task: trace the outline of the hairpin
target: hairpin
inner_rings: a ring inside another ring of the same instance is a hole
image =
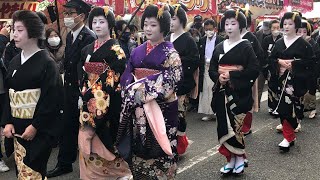
[[[157,17],[159,19],[163,16],[164,10],[165,5],[161,3],[157,3],[158,10]]]
[[[174,12],[175,10],[175,15],[177,15],[178,11],[181,6],[181,4],[176,4],[172,6],[176,7],[175,8],[175,9]]]
[[[298,16],[300,15],[296,12],[293,12],[292,20],[295,21],[296,16],[298,15]]]
[[[238,20],[239,9],[237,9],[235,15],[235,19]]]
[[[103,6],[104,11],[106,18],[108,16],[109,12],[109,7],[107,6]]]
[[[246,9],[245,14],[246,17],[249,17],[249,11],[250,10]]]
[[[310,23],[307,21],[306,20],[307,26],[307,30],[311,33],[312,30],[311,27]]]

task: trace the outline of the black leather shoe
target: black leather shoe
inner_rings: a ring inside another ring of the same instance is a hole
[[[47,178],[57,177],[58,176],[72,172],[73,170],[72,166],[61,166],[57,165],[55,168],[55,169],[52,170],[47,172]]]

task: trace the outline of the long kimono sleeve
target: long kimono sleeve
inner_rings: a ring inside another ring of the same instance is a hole
[[[250,46],[245,46],[243,50],[243,54],[241,55],[245,56],[246,59],[245,60],[244,69],[240,71],[231,71],[229,72],[230,78],[230,82],[234,88],[239,90],[244,88],[247,89],[251,88],[252,86],[259,74],[260,66],[259,68],[259,63],[254,52],[252,47]]]
[[[223,53],[222,52],[220,53],[219,49],[217,48],[219,47],[215,48],[214,53],[213,51],[213,55],[210,61],[209,72],[208,70],[209,74],[210,77],[213,82],[217,82],[219,78],[218,68],[219,62],[219,55]]]
[[[59,124],[57,114],[59,114],[60,106],[62,102],[63,97],[61,97],[62,93],[62,84],[56,64],[53,60],[49,60],[43,73],[43,77],[41,87],[41,94],[38,102],[36,108],[33,119],[32,125],[39,131],[46,132],[54,136],[57,136],[58,124]]]
[[[176,91],[177,87],[177,83],[181,80],[182,74],[182,67],[180,58],[178,54],[175,52],[170,54],[168,59],[164,63],[164,68],[160,73],[153,75],[148,76],[142,80],[138,80],[134,85],[127,89],[127,95],[132,96],[136,105],[137,104],[146,103],[154,99],[159,101],[163,101],[170,98]]]
[[[12,124],[13,122],[12,123],[12,118],[10,104],[9,93],[7,92],[3,95],[4,97],[3,102],[0,103],[3,103],[3,109],[1,109],[2,111],[2,116],[0,118],[1,118],[0,125],[4,127],[4,126],[8,124]]]
[[[130,58],[127,61],[125,67],[125,69],[120,79],[120,84],[123,89],[129,84],[133,82],[133,78],[132,73],[134,69],[134,67],[132,63],[132,56],[133,58],[136,52],[136,49],[134,49],[131,54]]]

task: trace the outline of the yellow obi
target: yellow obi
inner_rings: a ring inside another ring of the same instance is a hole
[[[33,119],[34,114],[36,106],[40,97],[41,93],[41,89],[39,88],[37,89],[29,89],[21,91],[16,91],[13,89],[9,89],[10,105],[11,109],[11,113],[14,118],[25,119]]]

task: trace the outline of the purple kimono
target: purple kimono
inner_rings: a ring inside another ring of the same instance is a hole
[[[133,50],[130,60],[127,63],[127,67],[121,78],[120,82],[123,89],[122,96],[122,111],[120,117],[120,124],[116,144],[120,154],[128,161],[135,179],[150,179],[159,178],[174,179],[175,173],[177,168],[175,156],[177,155],[176,149],[177,143],[176,135],[178,120],[178,105],[176,93],[176,87],[182,76],[182,68],[180,59],[178,54],[170,42],[163,42],[156,46],[148,54],[147,49],[147,42]],[[164,133],[161,139],[161,130]]]

